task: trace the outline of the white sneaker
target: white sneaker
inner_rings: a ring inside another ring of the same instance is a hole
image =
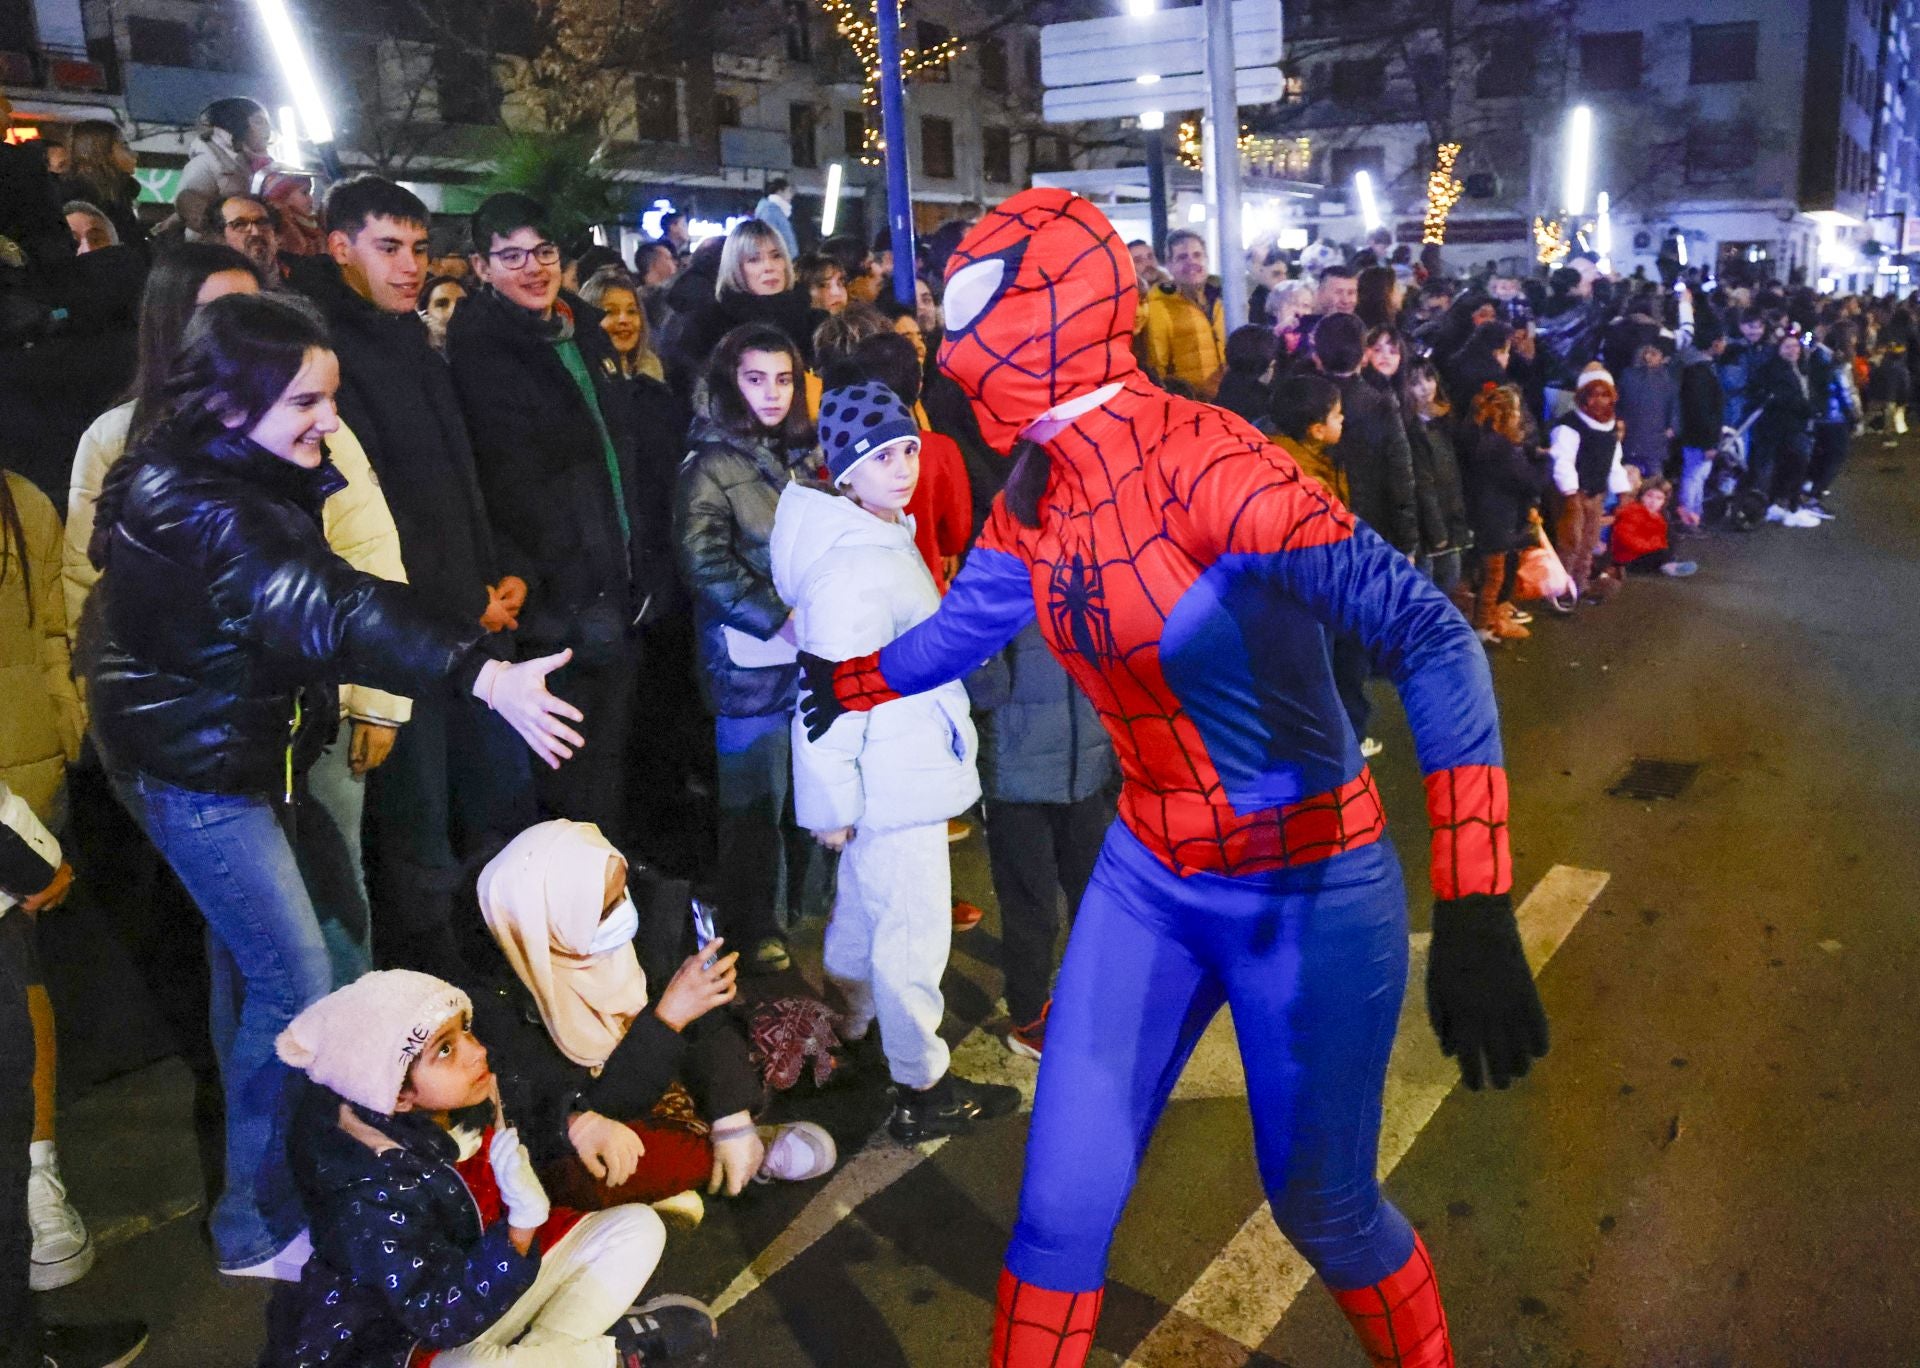
[[[302,1270],[313,1254],[309,1230],[302,1229],[283,1249],[267,1259],[253,1265],[219,1271],[228,1276],[254,1278],[295,1283],[302,1281]]]
[[[69,1201],[59,1172],[54,1142],[44,1141],[30,1145],[30,1171],[28,1185],[28,1219],[32,1240],[29,1283],[34,1292],[44,1292],[66,1286],[85,1276],[94,1263],[96,1252],[82,1218]]]
[[[1824,521],[1820,516],[1809,510],[1801,509],[1788,514],[1784,521],[1784,525],[1791,528],[1813,528],[1822,526]]]
[[[1772,504],[1767,508],[1764,520],[1768,523],[1781,524],[1786,524],[1793,514],[1783,506],[1778,504]]]
[[[1359,749],[1362,758],[1372,758],[1382,753],[1384,749],[1384,744],[1372,737],[1366,737],[1360,742]]]
[[[775,1127],[759,1127],[758,1131],[765,1146],[765,1156],[755,1181],[809,1181],[830,1172],[837,1161],[837,1148],[830,1134],[815,1123],[797,1122]]]

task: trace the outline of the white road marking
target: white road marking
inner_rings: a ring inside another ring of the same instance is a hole
[[[1313,1272],[1277,1231],[1268,1205],[1263,1202],[1166,1316],[1134,1351],[1125,1368],[1173,1368],[1196,1361],[1195,1322],[1252,1350],[1267,1341]],[[1398,1164],[1458,1080],[1458,1064],[1442,1056],[1425,1018],[1424,972],[1429,938],[1423,934],[1410,938],[1409,987],[1387,1076],[1378,1170],[1383,1179]],[[1517,915],[1529,963],[1537,975],[1609,881],[1608,873],[1555,865],[1523,901]],[[1244,1079],[1235,1088],[1229,1079],[1239,1071],[1237,1054],[1225,1057],[1233,1042],[1225,1013],[1211,1026],[1174,1097],[1244,1095]]]
[[[732,1308],[830,1232],[865,1201],[907,1175],[949,1142],[946,1136],[915,1147],[904,1147],[891,1140],[883,1128],[841,1167],[799,1213],[711,1304],[716,1316]],[[1021,1112],[1031,1111],[1038,1065],[1007,1052],[999,1036],[976,1028],[953,1049],[952,1062],[957,1073],[975,1081],[1013,1085],[1022,1091]]]
[[[148,1212],[135,1215],[95,1229],[93,1235],[97,1249],[103,1251],[156,1231],[194,1214],[200,1210],[202,1204],[199,1198],[180,1198]]]

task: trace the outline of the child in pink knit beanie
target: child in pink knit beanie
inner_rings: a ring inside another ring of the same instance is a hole
[[[642,1368],[706,1350],[716,1335],[711,1313],[690,1298],[666,1297],[635,1305],[664,1245],[664,1226],[650,1207],[624,1206],[584,1215],[551,1208],[526,1146],[502,1113],[487,1051],[471,1033],[471,1003],[464,992],[430,975],[399,970],[370,973],[307,1008],[280,1034],[277,1053],[311,1081],[290,1136],[292,1167],[310,1223],[312,1251],[294,1295],[272,1313],[263,1363],[279,1368],[355,1363],[458,1368],[477,1363],[574,1368]],[[492,1125],[459,1124],[477,1108],[491,1109]]]

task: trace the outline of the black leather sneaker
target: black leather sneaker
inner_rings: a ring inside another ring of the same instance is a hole
[[[672,1294],[656,1297],[631,1309],[611,1327],[619,1368],[648,1368],[663,1364],[686,1365],[702,1363],[717,1339],[717,1322],[708,1307],[694,1298]]]
[[[1010,1086],[978,1083],[947,1073],[930,1088],[919,1090],[898,1087],[894,1088],[894,1107],[888,1122],[889,1134],[901,1144],[915,1144],[941,1136],[963,1134],[971,1130],[975,1122],[994,1119],[1013,1113],[1021,1102],[1019,1090]]]

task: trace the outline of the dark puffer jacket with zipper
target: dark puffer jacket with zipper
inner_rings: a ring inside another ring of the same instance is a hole
[[[652,618],[670,595],[672,560],[665,542],[664,510],[648,507],[635,453],[630,387],[621,375],[595,309],[563,294],[552,319],[544,319],[483,288],[459,307],[449,328],[447,357],[472,439],[476,469],[503,571],[520,575],[529,586],[518,634],[523,657],[573,647],[576,661],[589,666],[615,654],[644,606]],[[570,335],[593,382],[595,397],[618,462],[628,533],[624,536],[598,423],[555,345],[562,335]]]
[[[384,1117],[350,1104],[323,1087],[309,1086],[298,1110],[290,1142],[293,1173],[310,1223],[313,1252],[300,1281],[271,1312],[262,1368],[404,1368],[416,1346],[441,1350],[469,1343],[503,1316],[532,1285],[541,1265],[539,1255],[515,1250],[505,1219],[484,1228],[481,1210],[454,1165],[459,1151],[452,1137],[418,1113]]]
[[[345,483],[329,463],[310,470],[279,458],[242,435],[176,444],[164,432],[151,439],[113,527],[100,596],[103,632],[88,674],[95,733],[113,765],[203,793],[278,794],[284,786],[291,737],[295,770],[310,764],[337,724],[336,683],[345,678],[415,697],[446,687],[469,688],[483,662],[480,625],[432,612],[413,589],[356,571],[328,548],[321,530],[321,505]]]
[[[773,588],[769,542],[780,495],[792,478],[818,478],[820,465],[814,448],[778,451],[765,441],[739,437],[709,417],[696,418],[691,436],[692,448],[682,464],[676,485],[673,534],[683,581],[694,602],[703,689],[710,709],[721,716],[749,717],[791,710],[797,696],[798,664],[748,668],[735,664],[727,651],[726,627],[763,641],[775,635],[791,611]]]
[[[1008,646],[965,679],[972,706],[980,713],[980,770],[983,792],[990,802],[1067,804],[1085,799],[1112,783],[1116,763],[1108,736],[1090,701],[1072,682],[1045,642],[1037,623],[1030,622]]]

